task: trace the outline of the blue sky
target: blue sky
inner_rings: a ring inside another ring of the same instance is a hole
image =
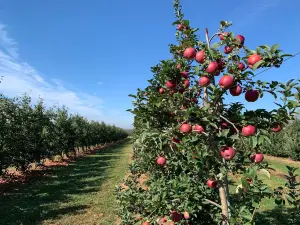
[[[172,0],[154,0],[150,1],[132,0],[125,1],[113,0],[108,1],[98,0],[71,0],[51,1],[29,0],[25,1],[11,0],[0,0],[0,75],[4,76],[3,81],[0,85],[0,92],[13,96],[28,92],[35,99],[39,96],[43,97],[48,105],[56,103],[66,105],[71,111],[80,113],[90,119],[100,120],[126,128],[132,127],[133,116],[124,110],[131,108],[131,100],[127,94],[135,93],[137,88],[144,88],[147,84],[147,79],[151,79],[150,67],[156,64],[161,59],[166,59],[170,57],[168,45],[175,42],[175,27],[170,26],[174,20],[173,13]],[[201,32],[208,26],[211,33],[218,28],[220,20],[232,21],[234,25],[231,30],[237,34],[243,34],[246,38],[246,47],[253,48],[261,44],[271,44],[280,43],[280,48],[289,53],[295,53],[300,51],[300,17],[299,13],[300,2],[295,0],[265,0],[239,1],[235,0],[221,1],[182,0],[183,7],[186,18],[190,20],[193,27],[199,27]],[[260,75],[258,79],[267,80],[275,79],[281,81],[300,77],[300,71],[299,67],[300,55],[288,61],[279,69],[272,69]],[[248,107],[272,107],[272,99],[267,97]],[[202,40],[205,35],[201,34]]]

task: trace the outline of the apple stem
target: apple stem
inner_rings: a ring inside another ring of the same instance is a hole
[[[237,132],[238,134],[239,132],[239,131],[235,125],[235,124],[230,121],[226,118],[224,116],[220,115],[220,118],[224,119],[225,121],[232,125]]]
[[[219,204],[215,202],[208,199],[205,199],[203,200],[214,205],[221,209],[222,209],[222,206]]]

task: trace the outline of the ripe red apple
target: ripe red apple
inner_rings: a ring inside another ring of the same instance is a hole
[[[150,222],[146,221],[145,223],[144,221],[142,225],[150,225]]]
[[[181,69],[182,65],[181,64],[177,64],[176,67],[177,69]]]
[[[248,90],[245,94],[245,99],[249,102],[255,102],[259,97],[259,92],[256,90]]]
[[[203,63],[205,60],[205,52],[202,50],[196,53],[196,61],[199,63]]]
[[[176,92],[174,90],[170,90],[169,93],[171,95],[172,95]]]
[[[239,70],[243,71],[245,69],[245,65],[241,62],[239,62],[238,65]]]
[[[218,63],[216,62],[210,62],[206,70],[206,72],[213,74],[218,68]]]
[[[185,92],[185,88],[180,88],[179,91],[179,93],[183,94]]]
[[[279,124],[274,124],[271,129],[273,132],[277,132],[281,131],[281,125]]]
[[[181,74],[180,75],[184,78],[188,78],[188,72],[184,71],[183,71],[179,73]]]
[[[187,123],[183,124],[180,126],[180,131],[185,134],[191,133],[192,129],[191,125]]]
[[[184,218],[188,220],[189,218],[190,220],[190,216],[189,213],[185,211],[183,215],[184,215]]]
[[[239,40],[240,44],[239,46],[240,48],[244,45],[245,37],[241,35],[238,35],[235,37]]]
[[[251,136],[253,136],[255,134],[256,130],[256,128],[252,125],[248,125],[242,128],[242,135],[246,137]]]
[[[224,36],[227,36],[228,34],[228,32],[224,32],[220,34],[219,35],[220,40],[224,40]]]
[[[228,75],[224,75],[219,81],[219,84],[222,89],[229,89],[233,87],[234,83],[233,77]]]
[[[222,146],[221,153],[222,157],[226,160],[231,160],[235,155],[235,150],[231,147],[224,146],[223,148]]]
[[[178,24],[177,26],[177,30],[183,31],[182,30],[184,29],[184,25],[182,24]]]
[[[190,48],[186,48],[184,52],[184,57],[191,60],[191,59],[195,58],[196,52],[197,51],[193,48],[189,47]]]
[[[195,126],[193,128],[194,131],[199,134],[203,132],[205,132],[205,131],[204,127],[198,124],[195,124]]]
[[[264,155],[260,153],[257,153],[252,155],[251,154],[250,159],[256,163],[261,163],[264,159]]]
[[[217,70],[214,74],[214,76],[216,76],[220,75],[221,71],[219,70]]]
[[[214,180],[209,179],[208,181],[207,179],[207,185],[209,188],[213,188],[213,189],[217,187],[217,182],[218,181]]]
[[[171,212],[172,220],[174,222],[179,222],[182,218],[181,214],[176,211],[172,211],[174,212]]]
[[[261,60],[261,57],[257,54],[252,54],[254,55],[250,55],[248,58],[247,64],[249,65],[253,65],[252,66],[256,63]]]
[[[218,70],[222,71],[223,69],[224,71],[225,66],[225,62],[222,58],[220,61],[220,59],[216,61],[218,65]]]
[[[224,49],[224,53],[227,54],[231,53],[233,51],[233,47],[225,46]]]
[[[167,80],[169,81],[166,81],[166,87],[170,89],[172,89],[176,87],[176,82],[171,80]]]
[[[186,88],[188,88],[190,84],[189,80],[184,80],[184,82],[183,86]]]
[[[165,166],[166,162],[166,158],[161,156],[159,156],[156,161],[157,165],[161,166]]]
[[[200,77],[199,81],[199,85],[202,87],[208,86],[210,82],[210,80],[208,76],[203,76],[201,77]]]
[[[230,90],[230,94],[233,96],[239,96],[242,92],[242,87],[239,85],[236,86],[231,88]]]
[[[191,98],[191,102],[192,101],[196,104],[198,104],[198,99],[196,98]]]
[[[160,94],[164,94],[165,93],[165,89],[164,88],[160,88],[159,91]]]
[[[180,140],[178,138],[174,137],[173,136],[172,141],[176,143],[180,143]]]
[[[221,128],[226,129],[228,126],[229,125],[225,122],[222,122],[221,124]]]

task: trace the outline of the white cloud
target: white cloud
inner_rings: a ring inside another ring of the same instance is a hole
[[[241,4],[236,7],[235,8],[232,12],[232,14],[236,16],[234,17],[239,18],[238,23],[234,23],[235,27],[245,27],[251,23],[255,23],[260,18],[257,18],[261,15],[266,11],[267,11],[272,8],[278,6],[281,0],[254,0],[252,1],[242,1]]]
[[[62,80],[54,79],[48,81],[32,66],[26,62],[22,61],[21,57],[19,56],[17,44],[12,38],[10,38],[6,30],[6,26],[0,23],[0,77],[3,76],[3,80],[0,84],[0,92],[1,92],[9,96],[14,96],[24,94],[25,92],[29,94],[35,102],[40,97],[44,99],[45,104],[49,106],[54,105],[64,105],[69,108],[71,112],[81,114],[89,119],[98,120],[102,120],[108,123],[123,127],[131,127],[131,117],[125,116],[121,116],[115,117],[115,113],[103,113],[102,107],[103,105],[103,100],[95,95],[83,92],[70,90],[64,87]]]

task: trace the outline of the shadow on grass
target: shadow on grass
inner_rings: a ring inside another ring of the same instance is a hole
[[[111,146],[98,152],[97,154],[91,155],[81,158],[68,166],[58,166],[46,172],[46,176],[40,177],[27,184],[22,184],[14,186],[11,191],[0,196],[0,225],[17,225],[15,224],[30,225],[39,224],[43,221],[49,219],[55,219],[67,214],[73,215],[85,212],[89,207],[88,201],[74,201],[78,196],[85,195],[91,195],[95,192],[99,192],[101,184],[106,180],[106,171],[117,158],[119,158],[117,153],[122,149],[127,142]]]
[[[257,215],[255,220],[257,225],[299,225],[300,223],[300,209],[281,207],[279,206],[274,209],[269,211],[265,211]]]

